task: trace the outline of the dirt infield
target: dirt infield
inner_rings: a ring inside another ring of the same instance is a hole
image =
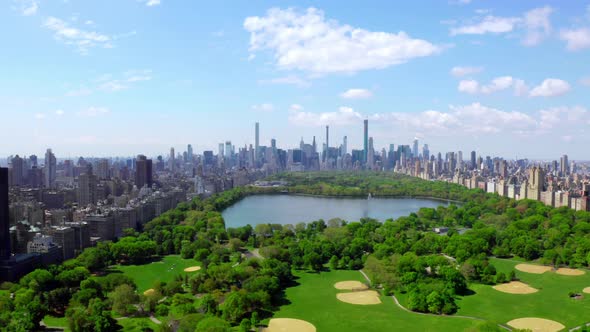
[[[343,302],[360,305],[369,305],[380,304],[381,302],[379,295],[376,291],[370,290],[365,291],[351,292],[337,294],[337,299]]]
[[[528,264],[519,264],[515,266],[516,269],[523,272],[537,274],[542,274],[548,271],[550,271],[553,269],[549,266],[547,266]]]
[[[585,271],[576,269],[566,268],[560,268],[556,270],[556,272],[557,274],[570,276],[577,276],[584,275],[585,273]]]
[[[492,287],[497,290],[505,293],[516,294],[529,294],[537,292],[538,290],[524,283],[517,281],[513,281],[509,283],[500,284]]]
[[[334,286],[336,289],[341,290],[356,290],[354,291],[363,290],[367,290],[368,288],[366,285],[361,282],[357,281],[343,281],[341,282],[337,282]]]
[[[521,318],[512,320],[507,323],[510,326],[517,329],[528,329],[534,332],[556,332],[561,330],[566,327],[558,322],[546,319],[538,318],[526,317],[528,318]]]
[[[156,292],[155,291],[155,290],[150,288],[150,289],[147,290],[142,293],[145,295],[150,295]]]
[[[271,319],[267,328],[262,329],[263,332],[316,332],[315,326],[309,322],[297,319],[285,318],[274,318]]]
[[[587,293],[590,294],[590,287],[587,287],[583,289],[583,293]]]
[[[199,266],[194,266],[186,268],[185,267],[184,272],[194,272],[199,270],[202,268]]]

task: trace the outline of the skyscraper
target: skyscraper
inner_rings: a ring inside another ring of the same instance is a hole
[[[365,119],[364,122],[364,144],[363,159],[363,163],[365,163],[367,162],[368,154],[368,119]]]
[[[260,151],[259,144],[259,124],[257,121],[255,124],[255,161],[258,162],[259,158]]]
[[[78,202],[80,207],[84,207],[90,204],[97,204],[97,177],[93,174],[91,165],[89,166],[86,172],[80,175],[78,179]]]
[[[48,188],[53,188],[55,184],[56,176],[56,170],[57,164],[56,159],[54,154],[53,154],[51,149],[47,149],[45,156],[45,174],[44,172],[45,178],[44,185]]]
[[[188,144],[187,149],[187,160],[188,162],[192,162],[193,160],[193,149],[191,144]]]
[[[477,168],[476,156],[476,152],[475,151],[471,151],[471,169],[474,170]]]
[[[415,158],[419,156],[418,145],[418,140],[416,137],[413,142],[412,153],[413,157]]]
[[[135,183],[137,188],[141,188],[145,185],[151,188],[152,184],[152,160],[147,158],[143,155],[138,155],[136,162],[136,166]]]
[[[0,168],[0,260],[8,260],[11,255],[10,235],[9,226],[9,206],[8,169],[6,168]]]
[[[24,167],[23,163],[23,159],[18,156],[20,155],[16,155],[11,161],[12,167],[12,185],[15,186],[21,186],[23,183],[23,171]]]
[[[565,154],[561,157],[560,162],[560,174],[561,176],[565,176],[569,175],[569,169],[568,156]]]
[[[329,127],[330,126],[326,125],[326,139],[324,155],[324,160],[326,161],[328,160],[329,144]]]
[[[173,172],[175,171],[176,164],[175,159],[175,151],[173,147],[170,148],[169,166],[170,171]]]
[[[347,136],[344,136],[343,141],[342,149],[341,154],[343,156],[347,154]]]

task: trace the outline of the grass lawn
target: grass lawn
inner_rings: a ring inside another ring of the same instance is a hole
[[[396,306],[390,297],[381,297],[382,304],[364,306],[345,303],[337,300],[336,294],[341,292],[332,286],[339,281],[353,280],[364,281],[362,275],[357,271],[333,271],[317,274],[298,271],[294,274],[299,277],[297,281],[300,285],[286,289],[286,294],[290,304],[282,306],[275,314],[274,318],[295,318],[305,320],[315,325],[318,331],[326,332],[393,331],[463,331],[471,327],[477,326],[480,322],[454,317],[438,317],[421,315],[404,311]]]
[[[177,275],[183,275],[187,273],[193,274],[198,272],[184,272],[184,269],[188,267],[199,265],[199,263],[193,259],[184,259],[177,255],[171,255],[167,256],[164,256],[161,260],[142,265],[118,265],[113,268],[113,273],[118,271],[132,278],[138,286],[138,292],[142,292],[152,287],[156,281],[170,282]]]
[[[149,318],[146,317],[134,318],[121,319],[116,322],[122,327],[122,331],[141,331],[143,327],[148,327],[153,330],[157,330],[158,325],[152,322]]]
[[[64,328],[65,331],[69,331],[68,326],[68,322],[66,317],[55,317],[50,315],[46,315],[43,319],[43,321],[47,327],[57,327]]]
[[[482,317],[497,323],[505,323],[515,318],[530,317],[537,317],[549,319],[559,322],[569,328],[590,322],[590,294],[585,294],[583,299],[577,300],[569,298],[568,293],[572,291],[581,293],[583,288],[590,286],[590,271],[581,276],[565,276],[550,272],[542,274],[532,274],[519,271],[513,268],[519,263],[515,261],[494,258],[490,260],[499,272],[503,272],[507,274],[514,269],[518,278],[523,282],[539,290],[534,294],[520,295],[503,293],[495,290],[490,286],[477,284],[469,286],[476,294],[464,297],[457,302],[460,307],[458,314]]]

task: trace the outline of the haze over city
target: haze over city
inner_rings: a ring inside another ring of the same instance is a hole
[[[0,156],[42,154],[51,147],[60,157],[162,155],[172,146],[181,151],[190,143],[196,151],[215,150],[218,143],[230,140],[238,147],[254,144],[253,123],[260,122],[260,143],[268,146],[273,137],[282,148],[297,147],[302,136],[309,143],[315,135],[321,145],[325,125],[330,125],[332,141],[339,143],[346,134],[350,148],[363,148],[363,119],[369,119],[376,150],[394,144],[409,144],[416,136],[434,151],[470,151],[509,158],[554,159],[566,152],[571,159],[584,160],[589,138],[586,132],[590,121],[586,96],[590,90],[590,69],[586,66],[590,44],[590,8],[588,2],[528,1],[494,3],[472,0],[395,3],[370,1],[353,8],[336,1],[286,3],[277,1],[192,3],[163,0],[82,2],[72,1],[13,0],[0,3],[0,36],[3,41],[0,105],[3,122]]]

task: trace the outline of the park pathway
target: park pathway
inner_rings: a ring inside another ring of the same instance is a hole
[[[410,310],[402,305],[399,301],[394,295],[390,295],[396,305],[401,309],[409,313],[426,316],[447,317],[451,318],[453,317],[458,318],[475,320],[480,321],[488,321],[482,318],[472,316],[454,315],[438,315],[434,314],[417,312]],[[371,281],[364,271],[360,270],[359,271],[367,281],[369,285],[371,285]],[[513,331],[509,326],[501,324],[497,324],[499,327],[508,331]]]

